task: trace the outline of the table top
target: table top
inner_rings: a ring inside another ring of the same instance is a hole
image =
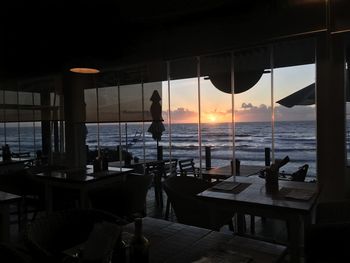
[[[278,191],[270,191],[266,187],[265,180],[257,176],[244,177],[238,176],[234,178],[236,182],[240,183],[240,186],[229,191],[225,190],[208,189],[198,194],[197,196],[219,202],[228,203],[235,209],[239,209],[243,207],[245,209],[251,209],[253,214],[258,214],[259,208],[275,210],[277,212],[275,213],[292,212],[300,214],[308,214],[313,209],[319,194],[317,184],[313,183],[289,181],[278,181]],[[233,176],[223,182],[233,182]],[[306,200],[302,200],[304,196]]]
[[[131,160],[130,165],[126,166],[129,167],[133,167],[146,164],[149,163],[155,163],[159,161],[153,159],[151,160],[147,159],[145,160],[141,159],[137,162],[136,162],[133,160]],[[111,167],[126,167],[125,162],[126,161],[112,161],[114,162],[110,162],[107,164]]]
[[[239,262],[254,262],[258,263],[273,262],[277,262],[286,251],[286,247],[279,245],[232,235],[218,232],[196,227],[148,217],[147,217],[143,219],[143,231],[144,235],[150,242],[150,262],[193,262],[215,254],[220,251],[225,251],[229,250],[231,255],[241,259],[246,259],[246,261],[236,261]],[[133,223],[124,227],[123,231],[133,233],[134,229]],[[210,262],[219,262],[215,260]]]
[[[202,171],[202,175],[207,176],[209,176],[214,179],[217,178],[221,179],[225,179],[232,176],[231,167],[230,165],[226,165],[228,166],[224,166],[210,169],[211,170],[204,170]],[[241,176],[248,176],[257,174],[262,170],[266,168],[266,166],[252,165],[240,165],[240,173],[236,175]]]
[[[10,161],[0,161],[0,166],[2,166],[18,164],[29,162],[31,162],[35,160],[34,158],[16,158],[12,157]]]
[[[92,165],[87,165],[87,170],[81,170],[71,169],[52,171],[38,173],[34,175],[39,178],[54,180],[70,182],[75,183],[82,183],[95,181],[99,180],[113,176],[126,174],[131,172],[134,170],[131,168],[123,168],[109,167],[107,171],[102,171],[94,173]]]
[[[16,201],[21,198],[22,198],[21,196],[9,193],[2,191],[0,191],[0,203],[5,203],[9,202]]]

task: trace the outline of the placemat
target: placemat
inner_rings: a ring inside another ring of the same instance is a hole
[[[237,182],[231,182],[223,181],[225,182],[221,182],[212,187],[213,189],[217,190],[221,190],[230,191],[239,186],[241,184]]]
[[[305,200],[306,201],[311,199],[315,193],[315,191],[306,189],[302,189],[292,188],[282,187],[280,190],[280,195],[283,196],[288,199],[303,200]]]
[[[249,186],[252,184],[248,183],[243,183],[233,182],[231,183],[237,184],[239,185],[235,185],[232,189],[233,190],[226,190],[215,188],[214,187],[216,186],[214,186],[208,190],[220,192],[226,192],[236,194],[238,194],[244,190]],[[226,183],[230,183],[232,182],[228,182]]]

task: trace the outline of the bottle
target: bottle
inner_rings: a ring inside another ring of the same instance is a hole
[[[135,221],[135,230],[134,234],[130,243],[130,263],[148,263],[149,261],[149,248],[150,244],[148,240],[144,236],[142,232],[142,218],[136,218]]]
[[[101,158],[98,156],[93,162],[93,172],[96,173],[101,171]]]
[[[3,161],[11,161],[11,153],[10,148],[8,144],[4,144],[6,145],[2,147],[2,153]]]

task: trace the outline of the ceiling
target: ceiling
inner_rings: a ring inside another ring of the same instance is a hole
[[[123,58],[126,53],[132,53],[142,41],[139,36],[151,35],[157,32],[195,24],[200,24],[204,21],[235,15],[240,16],[257,4],[253,1],[239,0],[193,0],[189,1],[175,0],[169,0],[160,5],[158,1],[109,1],[105,0],[83,1],[50,1],[40,2],[11,0],[6,4],[1,3],[0,20],[1,39],[0,44],[0,77],[21,77],[59,72],[76,61],[92,59],[97,64],[108,64]],[[267,1],[259,1],[260,5]]]

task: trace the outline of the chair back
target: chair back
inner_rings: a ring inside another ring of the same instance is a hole
[[[152,175],[145,175],[141,174],[131,173],[126,176],[126,180],[123,182],[119,182],[90,192],[89,197],[93,208],[103,210],[118,216],[131,220],[135,214],[145,215],[146,196],[152,180]]]
[[[164,160],[164,165],[163,170],[164,168],[164,172],[163,176],[166,177],[173,176],[177,176],[177,166],[178,160],[176,159],[172,159],[170,160]]]
[[[306,175],[308,170],[309,165],[308,164],[304,164],[306,165],[301,166],[297,171],[291,174],[291,180],[294,181],[304,182],[305,180]]]
[[[173,207],[178,222],[185,224],[206,228],[214,230],[218,230],[233,217],[233,212],[224,213],[214,205],[199,198],[196,195],[212,186],[209,182],[194,177],[182,176],[174,176],[166,179],[163,184],[164,189]]]
[[[279,169],[283,166],[287,164],[290,160],[289,156],[288,155],[286,156],[282,159],[276,159],[277,168]]]
[[[180,175],[186,176],[190,174],[194,175],[196,177],[200,176],[199,175],[196,170],[193,159],[194,158],[190,159],[179,160]]]
[[[96,223],[105,221],[118,224],[123,224],[124,222],[117,217],[102,211],[91,209],[75,209],[71,210],[66,210],[53,213],[48,216],[36,220],[30,224],[28,226],[25,233],[25,239],[26,243],[33,251],[40,262],[52,262],[53,259],[59,259],[62,255],[62,251],[73,247],[86,241],[95,224]]]

